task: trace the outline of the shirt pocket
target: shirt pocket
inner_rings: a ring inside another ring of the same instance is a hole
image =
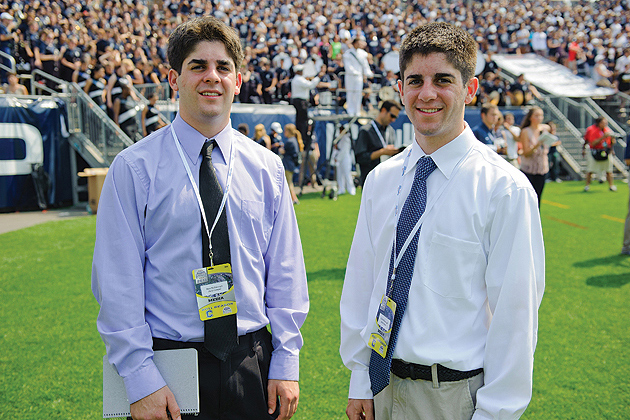
[[[472,298],[472,285],[473,279],[480,275],[483,268],[484,255],[481,244],[452,237],[435,232],[431,241],[423,277],[423,282],[426,287],[438,295],[448,298],[468,299]]]
[[[251,250],[259,250],[264,249],[267,241],[267,234],[265,212],[265,202],[249,200],[241,200],[241,209],[240,228],[239,235],[243,246]]]

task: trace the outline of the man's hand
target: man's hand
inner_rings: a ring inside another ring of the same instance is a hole
[[[347,416],[349,420],[374,420],[374,411],[373,400],[369,399],[349,399],[346,411]]]
[[[280,398],[280,413],[277,420],[286,420],[291,418],[295,413],[298,405],[299,397],[299,385],[297,381],[277,380],[270,379],[268,382],[268,402],[269,414],[273,414],[276,409],[277,398]]]
[[[399,149],[396,146],[389,144],[384,148],[382,149],[384,155],[392,156],[398,153]]]
[[[164,387],[142,399],[132,404],[130,408],[132,419],[137,420],[181,420],[180,410],[174,396],[168,387]]]

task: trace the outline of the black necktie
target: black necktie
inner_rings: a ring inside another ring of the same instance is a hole
[[[215,141],[211,140],[206,142],[202,148],[202,161],[199,174],[199,189],[209,228],[211,228],[217,215],[223,196],[223,191],[218,181],[212,162],[211,156]],[[214,355],[221,360],[225,360],[229,354],[238,344],[237,327],[237,319],[235,314],[205,321],[204,346]],[[212,241],[213,265],[230,263],[230,248],[226,212],[225,208],[221,214],[212,235]],[[204,224],[202,223],[201,231],[202,237],[202,258],[204,267],[210,266],[209,246],[208,235]]]

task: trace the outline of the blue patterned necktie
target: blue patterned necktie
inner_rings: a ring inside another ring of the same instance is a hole
[[[378,353],[372,350],[369,366],[369,374],[373,395],[377,394],[389,384],[392,356],[397,340],[398,333],[407,303],[409,290],[412,279],[420,231],[420,228],[414,236],[404,254],[397,268],[390,298],[396,302],[396,310],[387,353],[385,358],[381,357]],[[404,243],[425,210],[427,196],[426,179],[437,168],[431,157],[425,156],[419,159],[417,165],[411,190],[401,211],[397,227],[396,238],[396,251],[391,254],[389,269],[387,290],[389,290],[394,266],[395,256],[399,254]]]

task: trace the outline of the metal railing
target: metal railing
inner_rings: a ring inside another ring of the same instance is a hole
[[[543,104],[552,105],[558,111],[553,113],[555,119],[570,123],[569,130],[574,139],[569,141],[568,146],[563,139],[563,144],[565,150],[571,157],[573,161],[579,164],[580,168],[580,176],[586,171],[586,160],[582,157],[581,153],[583,141],[583,134],[586,129],[594,123],[597,118],[601,116],[606,117],[612,130],[620,136],[626,137],[626,131],[612,118],[591,98],[582,98],[580,99],[549,95],[544,98]],[[627,177],[627,171],[624,163],[618,158],[623,155],[625,143],[622,139],[618,139],[614,147],[615,153],[613,156],[613,166],[623,177]],[[568,164],[572,166],[571,158],[563,156]]]
[[[170,86],[168,82],[164,82],[159,84],[152,83],[144,84],[137,84],[133,86],[139,94],[145,98],[150,98],[153,93],[158,93],[158,101],[166,101],[171,99],[172,92]]]
[[[16,68],[16,62],[14,58],[10,55],[2,51],[0,51],[0,69],[4,70],[6,72],[13,73],[17,73]],[[8,67],[4,64],[4,60],[8,60],[10,64],[10,67]]]
[[[110,119],[105,111],[98,106],[77,84],[67,82],[52,76],[40,70],[34,70],[33,75],[35,81],[33,89],[37,95],[41,91],[60,98],[66,103],[68,115],[68,131],[73,137],[71,141],[73,146],[91,167],[107,167],[118,153],[125,148],[133,144],[132,140],[123,132],[121,128]]]

